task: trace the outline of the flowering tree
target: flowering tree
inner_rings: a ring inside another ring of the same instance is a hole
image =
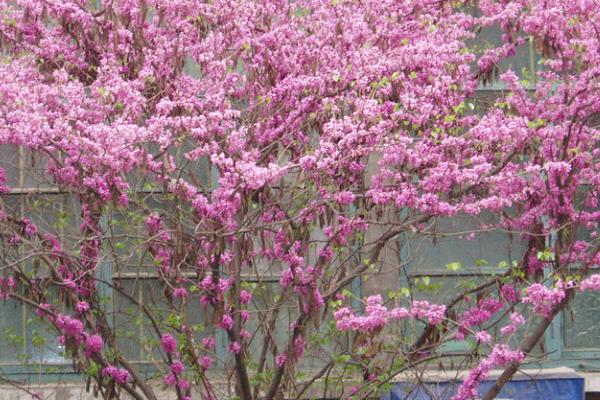
[[[32,164],[42,165],[47,188],[71,201],[51,223],[33,215],[48,216],[52,201],[25,208],[4,197],[0,206],[1,296],[27,304],[55,333],[74,369],[104,399],[119,398],[124,391],[135,399],[158,399],[155,377],[179,399],[224,397],[218,391],[226,387],[242,400],[298,398],[317,392],[344,398],[366,398],[386,389],[397,374],[437,366],[449,341],[471,340],[472,345],[464,355],[469,372],[454,399],[473,399],[491,367],[506,369],[485,399],[492,399],[530,354],[554,318],[580,290],[600,290],[600,276],[587,273],[600,262],[597,236],[600,134],[595,125],[600,105],[600,23],[597,2],[586,0],[444,2],[440,1],[223,1],[170,0],[48,1],[1,1],[0,145],[28,154]],[[348,289],[358,278],[375,280],[385,264],[405,268],[403,261],[385,255],[403,236],[431,236],[431,228],[440,218],[485,216],[465,240],[490,231],[509,232],[523,244],[523,250],[482,283],[456,288],[446,304],[418,297],[417,292],[430,284],[410,282],[399,291],[359,299]],[[117,313],[107,291],[133,305],[143,327],[146,361],[143,365],[128,357],[131,335],[116,328]],[[498,75],[504,61],[531,44],[537,51],[541,71],[527,78],[510,69]],[[152,278],[154,302],[117,277],[119,271]],[[495,79],[505,88],[492,103],[477,100],[476,88]],[[0,170],[0,191],[13,194],[23,184],[8,167]],[[497,46],[476,46],[478,33],[495,26],[503,33]],[[306,368],[316,350],[320,356],[319,368]],[[217,341],[227,348],[224,357],[214,348]],[[500,325],[499,334],[489,332],[488,325]],[[223,376],[229,384],[215,384],[215,376]]]

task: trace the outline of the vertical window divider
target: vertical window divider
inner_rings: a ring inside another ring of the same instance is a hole
[[[98,277],[100,280],[96,286],[96,290],[98,291],[99,299],[102,303],[105,300],[110,299],[110,301],[105,301],[102,307],[103,307],[104,311],[111,329],[114,329],[115,325],[113,307],[113,290],[111,286],[113,282],[112,271],[113,270],[105,240],[103,248],[104,251],[101,251],[102,257],[98,270]],[[106,212],[102,214],[100,221],[100,227],[104,232],[108,232],[109,228],[108,216]]]
[[[362,295],[362,276],[358,276],[352,280],[351,285],[351,291],[353,295],[352,304],[353,309],[362,309],[362,303],[361,299]],[[363,244],[364,238],[359,243],[355,243],[352,250],[354,254],[354,259],[359,266],[362,261],[361,255]],[[356,215],[356,208],[353,203],[350,207],[350,212],[353,217]]]
[[[562,312],[559,312],[550,324],[550,329],[547,329],[544,336],[548,353],[549,360],[559,360],[562,358],[563,344],[563,329]],[[549,248],[553,246],[557,238],[557,233],[554,229],[546,239],[545,247]],[[544,278],[548,277],[548,272],[544,269]],[[546,225],[548,221],[546,220],[542,222]]]

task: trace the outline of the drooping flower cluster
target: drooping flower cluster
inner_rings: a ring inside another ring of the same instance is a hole
[[[14,290],[16,283],[13,277],[11,276],[7,276],[9,277],[0,277],[0,298],[7,300],[10,298],[10,294],[12,290]]]

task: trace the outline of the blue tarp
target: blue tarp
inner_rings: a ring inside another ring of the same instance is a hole
[[[501,393],[495,398],[505,400],[534,400],[538,399],[549,400],[583,400],[585,395],[584,388],[584,379],[572,371],[554,373],[538,373],[530,376],[522,375],[503,386]],[[409,382],[397,382],[390,393],[382,396],[380,400],[450,400],[460,384],[449,382],[440,382],[427,382],[426,388]],[[494,379],[482,382],[479,392],[482,396],[493,385]]]

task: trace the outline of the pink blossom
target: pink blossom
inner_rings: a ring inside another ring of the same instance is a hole
[[[177,342],[173,336],[169,334],[164,334],[161,339],[161,345],[164,352],[168,354],[172,354],[176,351],[177,347]]]
[[[530,304],[535,312],[548,318],[551,316],[555,306],[563,300],[565,296],[565,292],[561,287],[548,288],[543,285],[538,283],[534,283],[526,289],[526,295],[522,300],[523,303]]]
[[[94,334],[89,336],[86,339],[86,350],[85,354],[89,357],[95,354],[97,354],[101,352],[103,347],[103,340],[101,336]]]
[[[12,275],[7,277],[8,278],[0,277],[0,298],[5,298],[3,299],[7,300],[10,298],[10,292],[14,290],[16,283]]]
[[[163,377],[165,384],[166,384],[170,386],[176,386],[178,381],[177,378],[176,374],[172,373],[174,372],[169,372]]]
[[[82,335],[84,326],[80,320],[60,314],[56,318],[55,323],[58,328],[67,336],[78,338]]]
[[[179,360],[177,360],[172,363],[170,368],[173,373],[177,375],[181,374],[185,369],[185,367],[183,363]]]
[[[392,319],[404,319],[409,318],[411,314],[410,313],[406,308],[402,307],[398,308],[395,308],[391,310],[390,309],[389,317]]]
[[[216,342],[214,338],[214,337],[210,336],[212,337],[207,337],[202,339],[201,342],[203,346],[207,349],[211,349],[215,347]]]
[[[356,197],[354,193],[347,191],[342,191],[344,192],[339,192],[336,196],[336,201],[342,205],[348,205],[354,202]]]
[[[513,362],[519,363],[523,361],[524,355],[520,350],[512,350],[506,345],[495,345],[490,355],[479,363],[469,374],[460,387],[457,393],[451,400],[466,400],[476,398],[478,397],[478,388],[480,382],[487,379],[489,371],[496,366],[501,367],[505,367]]]
[[[119,368],[112,365],[110,365],[102,369],[102,376],[107,376],[109,377],[119,384],[124,385],[128,382],[129,378],[129,373],[127,370]]]
[[[180,288],[175,288],[173,291],[173,295],[174,297],[184,299],[188,297],[189,295],[189,293],[187,289],[182,287],[178,287]]]
[[[235,354],[239,354],[241,351],[241,347],[239,343],[237,342],[233,342],[229,344],[228,349],[229,352]]]
[[[492,339],[491,335],[488,332],[484,331],[479,331],[475,333],[475,338],[478,342],[485,343],[489,343]]]
[[[221,321],[219,324],[219,327],[226,330],[231,330],[233,327],[233,319],[230,315],[226,314],[222,316]]]
[[[24,225],[24,231],[25,236],[30,237],[34,235],[38,232],[38,229],[36,225],[28,218],[24,218],[23,217],[22,222]]]
[[[593,275],[580,283],[557,281],[567,266],[577,278],[600,264],[595,244],[599,222],[599,127],[592,123],[600,113],[598,13],[595,1],[477,1],[475,13],[433,2],[372,1],[294,2],[289,8],[272,1],[119,1],[100,11],[89,2],[23,0],[2,2],[0,85],[0,146],[8,158],[0,169],[0,193],[40,184],[28,172],[40,172],[46,183],[75,200],[78,210],[68,209],[68,217],[81,223],[56,235],[44,231],[56,229],[45,223],[35,224],[28,196],[16,207],[11,199],[0,206],[1,233],[6,245],[8,266],[0,279],[0,298],[17,301],[21,296],[40,304],[35,312],[57,328],[60,339],[74,356],[84,351],[96,358],[103,352],[102,337],[84,332],[98,327],[97,315],[88,308],[103,296],[95,280],[114,236],[130,236],[134,248],[117,252],[118,258],[138,258],[148,276],[158,276],[156,295],[163,294],[178,305],[196,293],[206,312],[218,316],[208,327],[232,331],[238,319],[240,337],[247,339],[252,294],[235,284],[241,275],[281,274],[280,283],[259,314],[279,299],[298,305],[305,320],[284,332],[292,342],[285,356],[300,359],[326,305],[355,272],[375,275],[398,239],[445,238],[455,235],[444,221],[470,219],[455,239],[501,234],[529,245],[523,257],[506,264],[507,273],[469,300],[465,287],[452,287],[453,309],[429,301],[372,295],[357,309],[341,303],[351,300],[335,296],[334,324],[338,330],[357,332],[355,347],[377,345],[386,327],[416,320],[432,325],[443,324],[461,340],[471,334],[494,349],[469,375],[460,396],[476,396],[478,384],[493,367],[521,361],[521,354],[494,342],[483,328],[520,301],[545,318],[553,318],[566,296],[600,288],[600,278]],[[52,309],[46,282],[28,266],[45,256],[61,298],[82,299],[75,307],[77,319]],[[525,82],[511,59],[530,42],[537,45],[541,64]],[[473,102],[478,86],[492,83],[503,87],[493,101]],[[471,50],[480,32],[494,28],[499,36],[480,52]],[[176,338],[166,333],[160,343],[169,360],[178,359]],[[515,312],[500,332],[511,336],[526,320]],[[545,249],[544,239],[568,227],[575,235],[562,236],[553,249]],[[164,377],[167,384],[188,389],[177,368]],[[125,370],[109,365],[101,374],[121,382]],[[410,347],[405,338],[393,338],[389,349]],[[198,348],[202,355],[215,347],[211,337]],[[376,259],[355,261],[364,251],[380,255]],[[242,350],[245,341],[229,345],[234,354]],[[104,220],[114,210],[124,218]],[[194,294],[179,286],[193,284]],[[182,336],[191,332],[189,326],[182,325]],[[244,307],[235,307],[236,293]]]
[[[212,364],[212,360],[210,357],[206,356],[202,356],[200,359],[200,366],[204,369],[206,370],[210,368]]]
[[[294,339],[294,354],[296,359],[298,359],[302,358],[306,344],[304,340],[301,336],[299,336]]]
[[[510,324],[505,326],[500,329],[502,335],[507,335],[512,334],[516,332],[516,327],[514,324]]]
[[[508,302],[514,302],[518,301],[517,295],[514,286],[507,284],[501,286],[501,295],[504,300]]]
[[[284,354],[279,354],[276,356],[275,363],[278,368],[284,367],[283,366],[287,360],[287,356]]]
[[[242,304],[249,304],[251,300],[252,296],[249,292],[245,290],[241,290],[240,293],[240,299]]]
[[[443,305],[439,305],[431,304],[426,301],[414,301],[413,303],[411,312],[414,317],[421,318],[428,318],[430,323],[434,325],[441,323],[445,318],[446,307]]]
[[[581,291],[585,291],[589,290],[596,291],[600,290],[600,274],[594,274],[580,282],[580,289]]]
[[[518,312],[512,312],[510,316],[510,319],[512,323],[518,326],[525,324],[525,319],[522,314],[521,314]]]
[[[89,305],[88,303],[84,301],[81,301],[77,303],[76,308],[77,313],[82,314],[88,311],[89,309]]]

